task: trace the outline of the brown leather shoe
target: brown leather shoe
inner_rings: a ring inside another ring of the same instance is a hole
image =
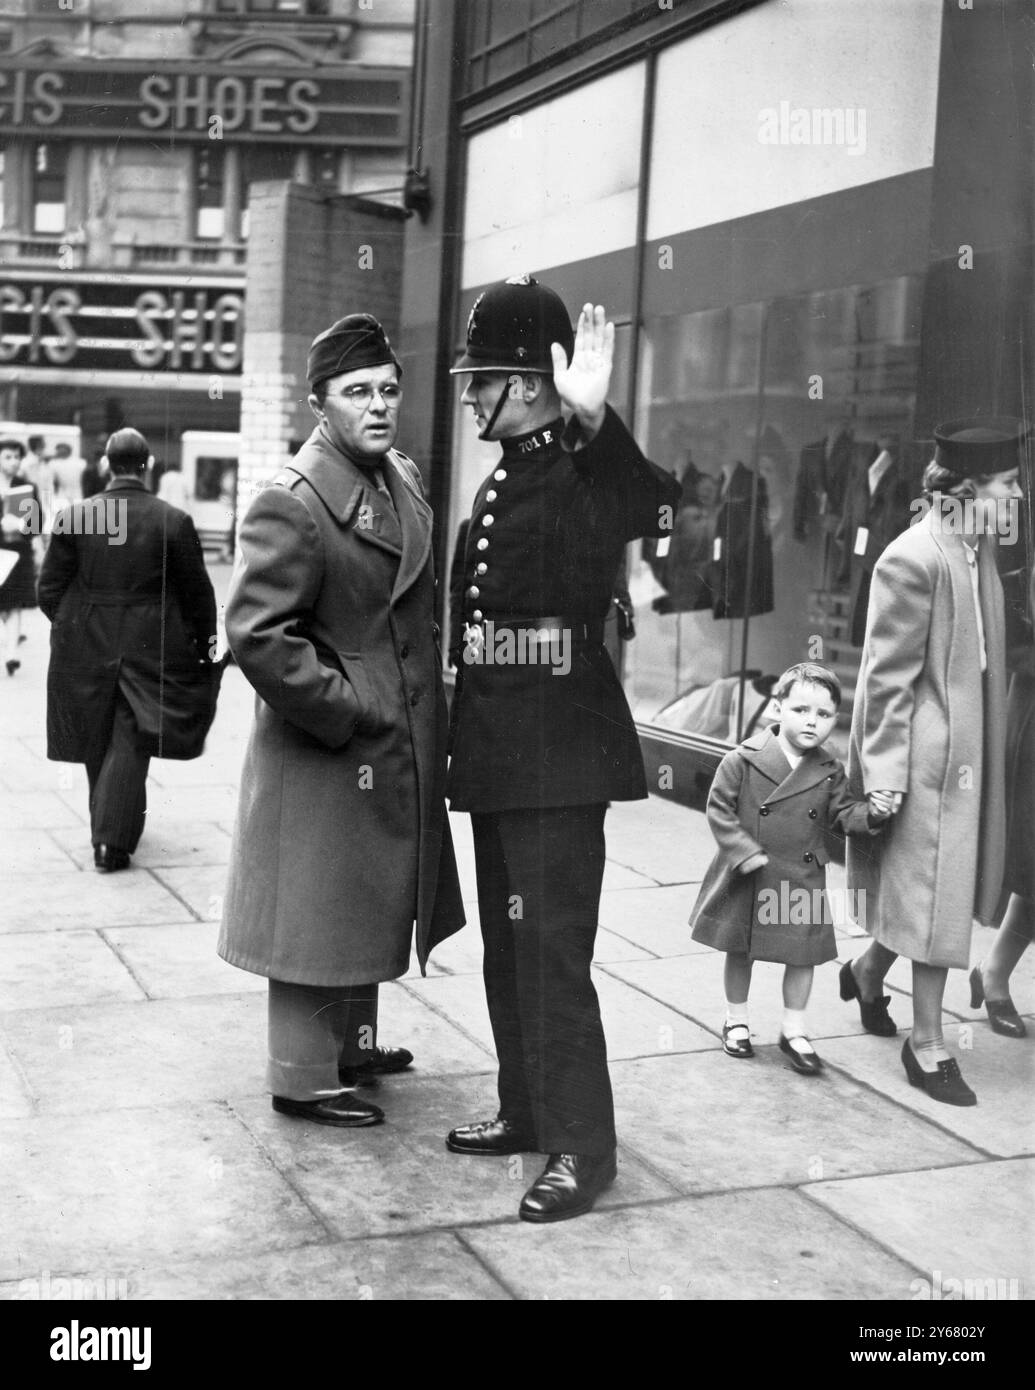
[[[276,1096],[272,1097],[272,1106],[275,1112],[321,1124],[342,1127],[363,1127],[383,1123],[385,1113],[378,1107],[347,1091],[335,1096],[307,1102]]]
[[[551,1155],[544,1171],[525,1195],[519,1207],[519,1216],[528,1222],[545,1223],[567,1220],[589,1212],[597,1199],[615,1180],[617,1173],[615,1151],[603,1156],[571,1154]]]

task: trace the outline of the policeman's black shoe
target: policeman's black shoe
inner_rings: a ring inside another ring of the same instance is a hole
[[[781,1034],[779,1041],[779,1048],[789,1059],[793,1068],[801,1074],[812,1076],[819,1075],[823,1070],[823,1064],[818,1054],[814,1051],[800,1051],[794,1048],[791,1041]]]
[[[447,1135],[446,1146],[452,1152],[476,1155],[494,1156],[536,1151],[537,1145],[535,1137],[500,1117],[495,1119],[455,1128]]]
[[[94,845],[94,863],[98,871],[105,873],[121,871],[130,868],[130,853],[120,848],[103,844]]]
[[[543,1223],[563,1221],[590,1212],[597,1198],[614,1182],[617,1175],[616,1156],[614,1150],[603,1156],[572,1154],[552,1154],[543,1172],[523,1198],[519,1208],[519,1218],[530,1222]]]
[[[377,1046],[368,1060],[357,1066],[339,1066],[338,1073],[342,1085],[347,1087],[358,1086],[373,1088],[378,1086],[378,1075],[398,1073],[413,1065],[413,1054],[408,1049]]]
[[[321,1124],[342,1127],[363,1127],[383,1123],[385,1113],[378,1107],[347,1091],[338,1095],[313,1101],[304,1102],[276,1096],[272,1097],[272,1108],[277,1112]]]
[[[861,1021],[864,1029],[874,1035],[887,1037],[894,1036],[898,1031],[888,1012],[889,995],[881,996],[871,1002],[863,1000],[858,984],[851,967],[851,962],[847,962],[839,972],[839,992],[842,1000],[849,1001],[854,998],[859,1002]]]

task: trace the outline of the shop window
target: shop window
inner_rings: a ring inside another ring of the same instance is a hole
[[[62,143],[39,143],[35,148],[33,167],[33,233],[62,233],[65,229],[66,205],[66,181],[67,149]]]
[[[295,150],[289,146],[244,146],[242,154],[242,171],[243,189],[241,227],[241,239],[247,241],[249,217],[249,201],[251,184],[264,181],[291,180],[294,168]]]
[[[198,148],[196,168],[196,214],[195,237],[200,240],[218,240],[223,236],[225,223],[224,206],[224,153],[223,148],[205,145]]]
[[[330,0],[210,0],[210,8],[217,14],[242,14],[273,13],[301,15],[319,17],[328,15],[330,11]]]
[[[647,320],[641,344],[637,433],[649,456],[679,476],[685,489],[669,538],[635,543],[630,560],[630,588],[636,612],[637,639],[626,650],[626,690],[638,720],[732,744],[767,720],[772,679],[795,661],[825,660],[841,677],[846,699],[830,746],[844,756],[867,608],[869,572],[880,549],[909,525],[925,457],[911,439],[919,345],[920,277],[904,276],[870,285],[818,292],[745,306]],[[807,389],[812,377],[821,377],[822,397]]]
[[[530,64],[558,53],[577,42],[600,33],[617,22],[635,23],[652,17],[651,7],[634,0],[480,0],[468,7],[468,57],[467,90],[472,92],[521,72]]]
[[[5,172],[5,151],[0,147],[0,228],[4,227],[4,194]]]

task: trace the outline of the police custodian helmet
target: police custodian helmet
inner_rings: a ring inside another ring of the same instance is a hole
[[[480,371],[515,371],[553,375],[551,343],[561,343],[570,362],[574,348],[574,335],[567,309],[558,294],[527,274],[513,277],[486,290],[475,301],[468,319],[466,349],[450,374]]]

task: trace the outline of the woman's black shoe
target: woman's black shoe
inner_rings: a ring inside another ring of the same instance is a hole
[[[865,1001],[862,996],[850,962],[844,965],[839,973],[840,998],[846,1002],[856,998],[859,1003],[861,1019],[864,1029],[874,1035],[888,1037],[896,1035],[898,1029],[889,1015],[887,1006],[890,1001],[890,996],[882,996],[872,1001]]]
[[[971,972],[969,978],[971,992],[970,1007],[976,1009],[984,1003],[992,1030],[1004,1036],[1019,1039],[1027,1036],[1027,1028],[1017,1011],[1009,995],[1003,1000],[988,1000],[985,995],[980,966],[976,966]]]
[[[954,1058],[938,1061],[936,1072],[927,1072],[920,1065],[908,1039],[903,1043],[902,1060],[910,1084],[925,1091],[930,1098],[943,1103],[958,1106],[972,1106],[978,1104],[976,1095],[963,1080],[959,1067]]]
[[[734,1024],[724,1023],[722,1029],[723,1050],[729,1056],[736,1058],[750,1058],[754,1056],[754,1050],[750,1040],[750,1033],[746,1024]],[[729,1035],[737,1029],[742,1029],[746,1035],[742,1038],[732,1040]]]

